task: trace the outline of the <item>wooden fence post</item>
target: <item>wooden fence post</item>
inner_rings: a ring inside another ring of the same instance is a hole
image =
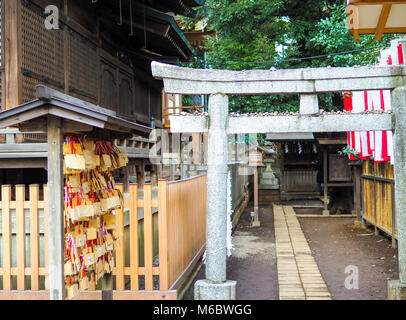
[[[159,236],[159,258],[160,280],[160,290],[164,291],[168,290],[169,286],[168,269],[168,232],[167,205],[167,195],[168,189],[166,180],[160,180],[158,184],[158,188],[159,210],[158,214],[159,224],[158,228]]]
[[[139,290],[139,280],[138,276],[139,262],[139,252],[138,229],[138,185],[130,185],[130,215],[129,219],[130,225],[130,256],[131,276],[130,274],[131,280],[131,290],[135,291]]]
[[[39,291],[39,216],[38,212],[39,190],[39,185],[30,185],[29,191],[30,215],[30,250],[31,272],[31,291]]]
[[[11,249],[12,247],[11,213],[10,209],[11,195],[11,186],[7,185],[2,185],[2,227],[3,257],[3,290],[8,291],[12,290],[11,277],[12,255]]]
[[[153,235],[152,212],[152,184],[145,184],[144,187],[144,254],[145,276],[145,291],[153,291]]]
[[[25,212],[24,208],[25,194],[25,185],[16,185],[16,233],[17,255],[17,290],[21,291],[25,290],[25,241],[26,236],[25,229]]]
[[[47,270],[45,278],[45,290],[49,290],[50,286],[49,285],[49,219],[48,198],[48,186],[44,185],[43,189],[44,195],[44,215],[43,219],[44,239],[44,257],[45,269]]]

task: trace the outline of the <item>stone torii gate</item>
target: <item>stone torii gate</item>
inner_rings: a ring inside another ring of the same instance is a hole
[[[227,281],[226,274],[227,176],[227,134],[333,132],[394,130],[395,138],[395,160],[396,198],[398,233],[399,267],[400,280],[388,282],[389,299],[406,299],[406,66],[387,66],[336,68],[310,68],[306,69],[233,71],[190,69],[156,62],[152,62],[152,70],[153,76],[164,81],[166,93],[190,95],[209,95],[209,116],[192,115],[188,116],[172,116],[170,120],[172,133],[195,133],[208,132],[207,213],[207,242],[206,279],[195,283],[195,300],[227,299],[236,299],[236,281]],[[393,113],[335,114],[320,114],[317,93],[383,89],[392,91],[392,99]],[[233,117],[229,116],[229,94],[237,95],[300,94],[300,115],[254,116],[245,116]]]

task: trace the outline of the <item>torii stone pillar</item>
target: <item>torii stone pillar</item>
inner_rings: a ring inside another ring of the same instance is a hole
[[[226,255],[222,245],[226,236],[225,229],[214,230],[223,225],[226,214],[225,206],[220,197],[225,197],[226,191],[225,182],[221,183],[220,179],[227,180],[224,171],[224,158],[220,155],[226,134],[273,133],[337,132],[360,131],[380,131],[393,129],[392,115],[388,113],[362,114],[318,114],[319,107],[316,95],[320,93],[367,90],[393,90],[393,103],[396,119],[396,151],[395,162],[400,280],[389,283],[389,298],[398,299],[406,299],[406,126],[406,87],[406,65],[347,68],[315,68],[284,70],[252,70],[246,71],[212,70],[208,69],[202,70],[167,65],[152,61],[152,70],[153,76],[164,81],[165,90],[169,93],[211,95],[210,116],[198,115],[185,117],[171,116],[171,132],[176,133],[185,132],[192,133],[209,132],[209,145],[211,164],[216,163],[209,169],[208,186],[208,237],[207,242],[208,252],[207,279],[196,283],[195,292],[196,299],[235,299],[235,282],[226,282],[224,263]],[[227,118],[227,98],[217,92],[236,95],[301,94],[300,115],[272,116],[247,116]],[[214,163],[213,159],[220,160]]]
[[[395,154],[395,188],[396,206],[397,218],[398,240],[398,252],[399,274],[400,280],[392,280],[388,282],[388,299],[393,300],[406,300],[406,196],[405,198],[406,190],[406,87],[399,87],[392,91],[392,104],[396,119],[395,128],[394,148]]]
[[[226,238],[227,234],[227,192],[228,158],[227,123],[229,103],[228,96],[218,93],[210,96],[209,101],[209,113],[208,144],[208,155],[207,162],[208,166],[207,177],[207,214],[206,273],[206,279],[197,281],[195,285],[194,295],[196,300],[236,300],[236,281],[226,281],[226,274],[227,244]]]

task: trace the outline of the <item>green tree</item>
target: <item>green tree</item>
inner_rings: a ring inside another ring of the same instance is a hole
[[[362,49],[388,45],[390,39],[395,36],[384,36],[381,42],[376,42],[373,35],[361,36],[360,42],[355,42],[345,25],[346,16],[345,1],[340,0],[207,0],[205,6],[201,7],[197,19],[207,19],[209,28],[216,31],[215,36],[208,37],[205,48],[206,52],[205,57],[197,57],[189,66],[221,69],[238,70],[275,68],[279,69],[312,67],[364,65],[376,63],[380,52],[379,48],[360,51]],[[230,100],[231,109],[235,112],[247,112],[298,111],[299,97],[295,95],[276,95],[274,96],[232,96]],[[342,101],[341,94],[325,94],[320,96],[321,107],[328,110],[342,108]],[[354,51],[343,55],[330,55],[330,54],[345,51]],[[195,21],[186,20],[186,26],[192,25]]]

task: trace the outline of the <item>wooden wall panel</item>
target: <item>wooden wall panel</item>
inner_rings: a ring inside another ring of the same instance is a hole
[[[27,2],[16,1],[6,2],[6,10],[8,25],[7,46],[8,50],[5,56],[9,58],[5,72],[4,80],[1,68],[2,58],[1,54],[2,44],[0,40],[0,109],[3,104],[10,108],[35,99],[35,87],[39,84],[43,84],[57,90],[81,99],[115,111],[121,116],[150,125],[151,115],[160,123],[162,116],[162,107],[161,88],[153,88],[147,74],[136,76],[133,69],[128,64],[121,61],[117,56],[106,53],[97,29],[97,18],[93,13],[77,10],[82,4],[91,7],[92,3],[84,4],[80,1],[68,1],[66,8],[61,0],[55,0],[50,3],[59,5],[61,11],[60,28],[56,30],[46,30],[45,25],[45,20],[43,12],[45,2],[38,0],[34,0]],[[6,96],[3,103],[1,92]]]
[[[35,99],[35,86],[38,84],[44,84],[58,90],[63,92],[65,87],[64,80],[65,69],[64,56],[65,45],[64,41],[63,28],[56,30],[46,30],[44,17],[40,14],[41,10],[28,7],[21,5],[21,30],[22,44],[21,53],[22,75],[22,102],[26,102]]]
[[[117,82],[118,84],[117,75],[117,71],[113,66],[106,62],[102,60],[101,67],[101,98],[100,105],[111,110],[118,111],[118,89]]]
[[[122,72],[120,72],[119,87],[119,114],[124,116],[133,117],[135,114],[135,110],[132,108],[134,104],[134,82],[133,77]]]
[[[98,60],[97,47],[81,35],[70,29],[69,32],[69,94],[76,97],[95,104],[98,104],[98,77],[99,73],[98,66]]]
[[[141,114],[145,117],[140,121],[149,121],[150,117],[149,106],[149,91],[148,87],[145,82],[144,83],[140,77],[136,75],[135,80],[135,104],[134,108],[138,118]]]

